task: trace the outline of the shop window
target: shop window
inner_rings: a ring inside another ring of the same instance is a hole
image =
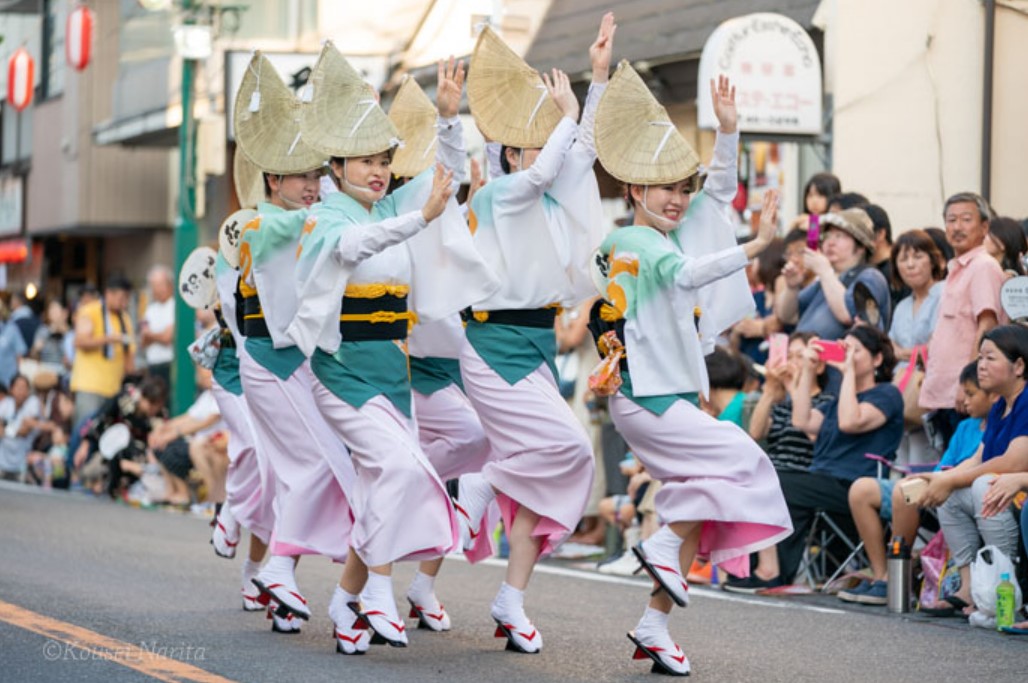
[[[67,67],[65,52],[66,27],[67,21],[67,3],[62,0],[44,0],[43,5],[42,38],[42,48],[40,64],[40,76],[39,93],[41,101],[57,97],[63,94]]]

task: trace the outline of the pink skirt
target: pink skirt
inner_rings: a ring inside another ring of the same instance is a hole
[[[230,508],[235,519],[265,544],[269,543],[274,526],[274,478],[262,449],[257,448],[250,416],[245,397],[228,391],[212,380],[212,392],[229,433],[228,446],[229,464],[226,481],[226,503]]]
[[[551,372],[544,364],[512,386],[490,368],[469,343],[465,343],[462,351],[461,370],[465,389],[481,421],[494,455],[481,471],[484,477],[497,491],[497,500],[506,528],[510,529],[519,508],[524,506],[541,517],[533,535],[542,537],[540,555],[549,554],[577,525],[588,501],[594,473],[594,459],[589,439],[567,403],[560,395]]]
[[[345,561],[348,554],[353,521],[347,494],[356,478],[347,450],[320,416],[312,395],[312,374],[306,361],[288,380],[283,381],[248,356],[240,356],[241,377],[257,440],[266,454],[276,481],[276,502],[277,514],[271,549],[273,555],[320,554],[337,561]]]
[[[357,478],[350,497],[354,523],[350,542],[355,551],[368,566],[375,567],[398,561],[433,559],[449,553],[458,545],[458,529],[451,502],[443,484],[421,450],[413,421],[402,413],[384,396],[375,396],[358,409],[341,400],[312,375],[313,397],[321,414],[336,433],[349,447]]]
[[[656,512],[662,523],[681,522],[703,522],[698,553],[737,576],[749,576],[749,554],[783,540],[793,532],[790,517],[773,465],[761,448],[738,426],[717,420],[685,400],[676,401],[662,416],[655,415],[619,393],[610,399],[610,412],[615,426],[652,477],[663,484],[655,497]]]

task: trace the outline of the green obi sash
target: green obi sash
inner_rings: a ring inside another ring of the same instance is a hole
[[[247,337],[245,341],[245,348],[258,364],[271,372],[277,377],[284,381],[291,377],[305,360],[303,353],[296,346],[279,349],[274,348],[272,340],[267,337]]]
[[[685,400],[699,408],[699,396],[698,392],[641,397],[635,396],[632,391],[632,385],[629,372],[621,371],[622,383],[620,391],[624,396],[641,407],[656,415],[661,416],[678,400]]]
[[[459,360],[448,358],[410,356],[410,365],[411,385],[413,389],[426,396],[454,384],[463,391],[464,389],[460,369]]]
[[[411,402],[411,386],[407,355],[394,340],[370,340],[366,341],[343,342],[335,353],[330,355],[318,348],[311,358],[311,368],[315,375],[336,397],[357,409],[373,397],[383,395],[400,411],[408,417],[412,417]]]
[[[555,334],[553,328],[537,328],[525,326],[483,323],[472,320],[467,323],[466,333],[468,341],[489,367],[512,386],[536,370],[544,362],[551,371],[556,382],[559,377],[555,362],[557,348]]]
[[[236,348],[222,346],[219,352],[212,371],[213,378],[223,389],[236,396],[242,395],[243,391],[239,367],[239,362]]]

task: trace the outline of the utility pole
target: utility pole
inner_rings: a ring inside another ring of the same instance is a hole
[[[182,55],[181,98],[182,119],[179,131],[179,188],[174,235],[174,271],[176,278],[189,254],[198,246],[198,230],[196,220],[196,161],[195,156],[196,126],[193,113],[193,89],[196,60]],[[193,364],[188,352],[188,346],[193,340],[195,321],[193,310],[178,299],[175,306],[174,347],[174,364],[172,374],[171,410],[173,415],[184,413],[192,403],[195,393]],[[195,0],[181,0],[183,23],[187,25],[195,23],[194,8]]]

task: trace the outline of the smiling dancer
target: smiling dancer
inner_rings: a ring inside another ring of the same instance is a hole
[[[297,308],[294,274],[296,248],[309,207],[315,200],[325,157],[311,148],[301,136],[298,123],[300,103],[282,81],[270,62],[258,52],[248,66],[235,105],[234,124],[239,147],[263,172],[266,200],[257,206],[259,214],[242,232],[240,250],[240,291],[246,354],[240,356],[242,381],[258,441],[267,454],[276,479],[277,517],[271,545],[271,557],[253,583],[277,604],[277,616],[295,630],[311,613],[296,584],[294,570],[300,554],[321,554],[338,561],[346,560],[352,519],[346,493],[356,477],[345,448],[321,418],[312,396],[313,377],[307,360],[284,333]],[[280,631],[286,626],[276,619],[274,626]]]
[[[439,110],[437,165],[387,196],[392,151],[399,143],[397,131],[376,102],[375,94],[330,42],[326,44],[312,73],[310,100],[303,110],[301,129],[309,143],[331,158],[331,172],[338,189],[314,209],[302,239],[296,270],[301,304],[287,332],[312,361],[314,398],[320,413],[349,447],[358,476],[351,499],[354,519],[351,551],[328,611],[335,625],[336,651],[345,654],[363,654],[375,640],[402,647],[408,643],[405,628],[397,612],[391,576],[393,561],[436,559],[456,547],[457,527],[446,491],[419,446],[413,414],[405,341],[412,322],[445,318],[495,288],[496,283],[474,251],[464,220],[452,196],[454,172],[463,168],[464,157],[459,126],[452,119],[459,101],[462,68],[440,69]]]
[[[613,176],[627,185],[635,224],[615,231],[605,240],[598,255],[599,284],[609,303],[595,306],[591,327],[599,333],[600,354],[606,354],[611,371],[606,385],[613,422],[652,477],[663,483],[654,503],[663,527],[632,550],[659,587],[630,638],[637,647],[635,658],[652,659],[654,672],[687,676],[690,662],[668,633],[668,615],[673,605],[688,605],[688,587],[681,571],[698,553],[732,572],[748,573],[748,554],[788,536],[791,530],[788,512],[772,465],[760,448],[737,426],[716,420],[699,409],[696,395],[709,393],[703,347],[753,304],[743,271],[751,259],[766,248],[776,231],[777,195],[771,190],[765,195],[758,236],[738,247],[726,211],[736,192],[737,140],[734,90],[725,78],[710,86],[719,125],[713,160],[703,191],[691,198],[698,185],[698,158],[636,72],[623,61],[602,98],[596,116],[596,143],[601,164]],[[620,349],[625,355],[619,367],[615,362]]]
[[[590,52],[594,72],[581,127],[576,124],[580,109],[565,74],[556,70],[541,79],[487,27],[480,36],[469,72],[469,104],[479,127],[487,137],[502,144],[507,175],[493,179],[473,196],[469,218],[477,248],[504,281],[500,290],[475,306],[468,318],[467,336],[460,362],[465,390],[481,420],[495,457],[477,474],[465,474],[451,485],[465,549],[484,531],[478,524],[486,508],[494,498],[501,509],[511,548],[506,578],[490,608],[499,637],[506,637],[509,651],[539,653],[543,638],[524,612],[524,593],[538,558],[552,551],[577,525],[590,493],[594,464],[589,440],[556,386],[554,321],[559,306],[573,306],[595,294],[588,275],[589,258],[602,239],[598,189],[593,171],[592,115],[607,80],[614,27],[612,15],[607,14]]]

